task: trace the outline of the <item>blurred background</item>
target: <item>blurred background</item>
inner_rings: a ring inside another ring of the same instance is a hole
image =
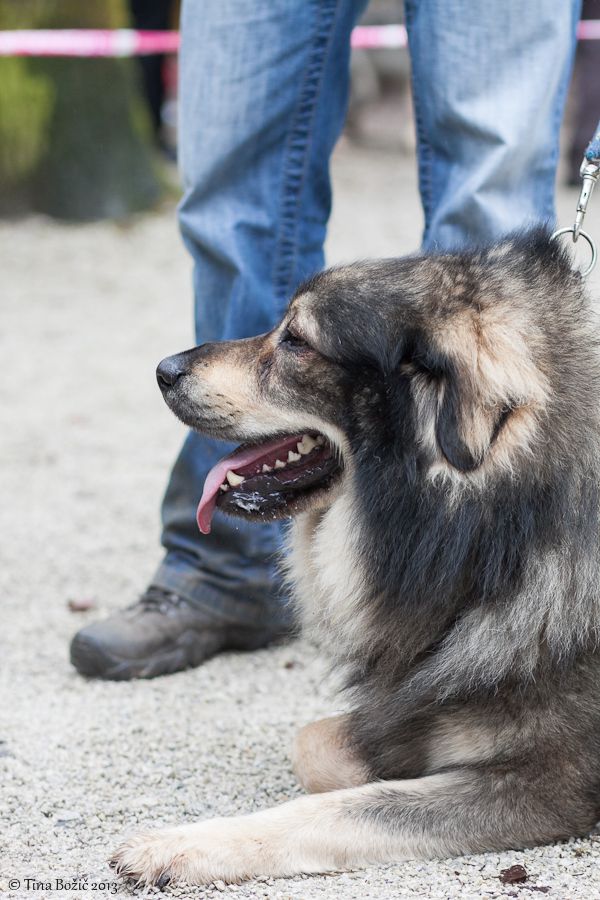
[[[177,55],[145,55],[134,58],[90,58],[0,57],[0,215],[6,217],[36,212],[66,221],[122,219],[136,212],[155,209],[162,201],[176,198],[177,96]],[[410,66],[407,48],[356,49],[352,56],[352,91],[344,140],[354,146],[373,151],[372,164],[377,166],[378,152],[394,152],[399,165],[403,158],[413,161],[415,145],[410,92]],[[0,30],[85,28],[104,29],[177,30],[179,15],[179,0],[0,0]],[[600,103],[600,41],[580,41],[566,120],[562,180],[576,185],[582,153],[597,120]],[[404,21],[402,0],[370,0],[362,25],[398,24]],[[600,0],[584,0],[583,17],[600,16]]]

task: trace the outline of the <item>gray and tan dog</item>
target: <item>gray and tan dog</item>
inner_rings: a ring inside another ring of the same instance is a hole
[[[258,521],[294,516],[287,566],[305,621],[344,670],[351,701],[349,714],[315,723],[300,732],[294,749],[295,771],[310,795],[253,815],[219,819],[133,836],[113,856],[117,872],[147,883],[180,878],[192,883],[339,870],[378,862],[523,847],[585,833],[600,815],[600,552],[599,548],[600,380],[596,327],[579,278],[556,243],[541,230],[472,252],[361,263],[322,273],[298,290],[281,325],[268,334],[247,340],[199,347],[163,361],[157,372],[166,402],[185,423],[213,437],[246,442],[210,472],[198,511],[200,529],[207,532],[215,507]]]

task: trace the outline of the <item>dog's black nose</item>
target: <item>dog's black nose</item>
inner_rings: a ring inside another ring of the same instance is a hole
[[[174,386],[184,372],[180,366],[179,361],[177,357],[167,357],[160,362],[157,368],[156,372],[157,382],[162,392]]]

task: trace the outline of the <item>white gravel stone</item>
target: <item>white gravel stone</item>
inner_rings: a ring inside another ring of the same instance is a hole
[[[85,682],[69,667],[69,637],[84,624],[132,601],[145,585],[160,557],[158,508],[167,473],[185,432],[163,405],[153,377],[158,359],[191,345],[191,265],[181,245],[172,207],[161,212],[124,225],[64,226],[39,218],[0,224],[0,269],[2,273],[0,415],[1,448],[0,559],[3,641],[0,681],[0,791],[1,891],[16,898],[119,896],[159,897],[158,889],[136,889],[116,882],[105,861],[114,845],[131,829],[251,811],[298,795],[288,755],[295,729],[339,706],[325,678],[326,661],[303,642],[246,655],[225,654],[199,669],[148,682],[124,683]],[[204,888],[169,886],[164,895],[193,900],[218,896],[304,900],[312,898],[428,898],[535,897],[531,888],[549,888],[548,896],[560,900],[592,900],[600,895],[600,835],[555,846],[450,860],[414,861],[337,875],[283,879]],[[330,261],[413,251],[418,244],[420,225],[413,160],[343,146],[335,159],[336,202],[330,240]],[[499,871],[519,862],[531,875],[526,886],[500,884]],[[86,880],[107,883],[105,890],[56,890],[56,880]],[[573,190],[561,192],[562,223],[569,222],[577,199]],[[600,197],[589,213],[586,228],[600,237]],[[96,609],[72,613],[68,599],[93,597]],[[42,886],[28,888],[28,877]]]

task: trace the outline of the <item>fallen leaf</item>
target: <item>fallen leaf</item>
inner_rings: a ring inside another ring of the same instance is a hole
[[[90,598],[81,598],[77,599],[70,599],[67,604],[70,611],[73,612],[85,612],[95,608],[96,604],[94,600]]]
[[[525,882],[528,878],[528,874],[525,868],[522,865],[516,864],[508,868],[500,871],[499,880],[504,884],[512,884]]]

